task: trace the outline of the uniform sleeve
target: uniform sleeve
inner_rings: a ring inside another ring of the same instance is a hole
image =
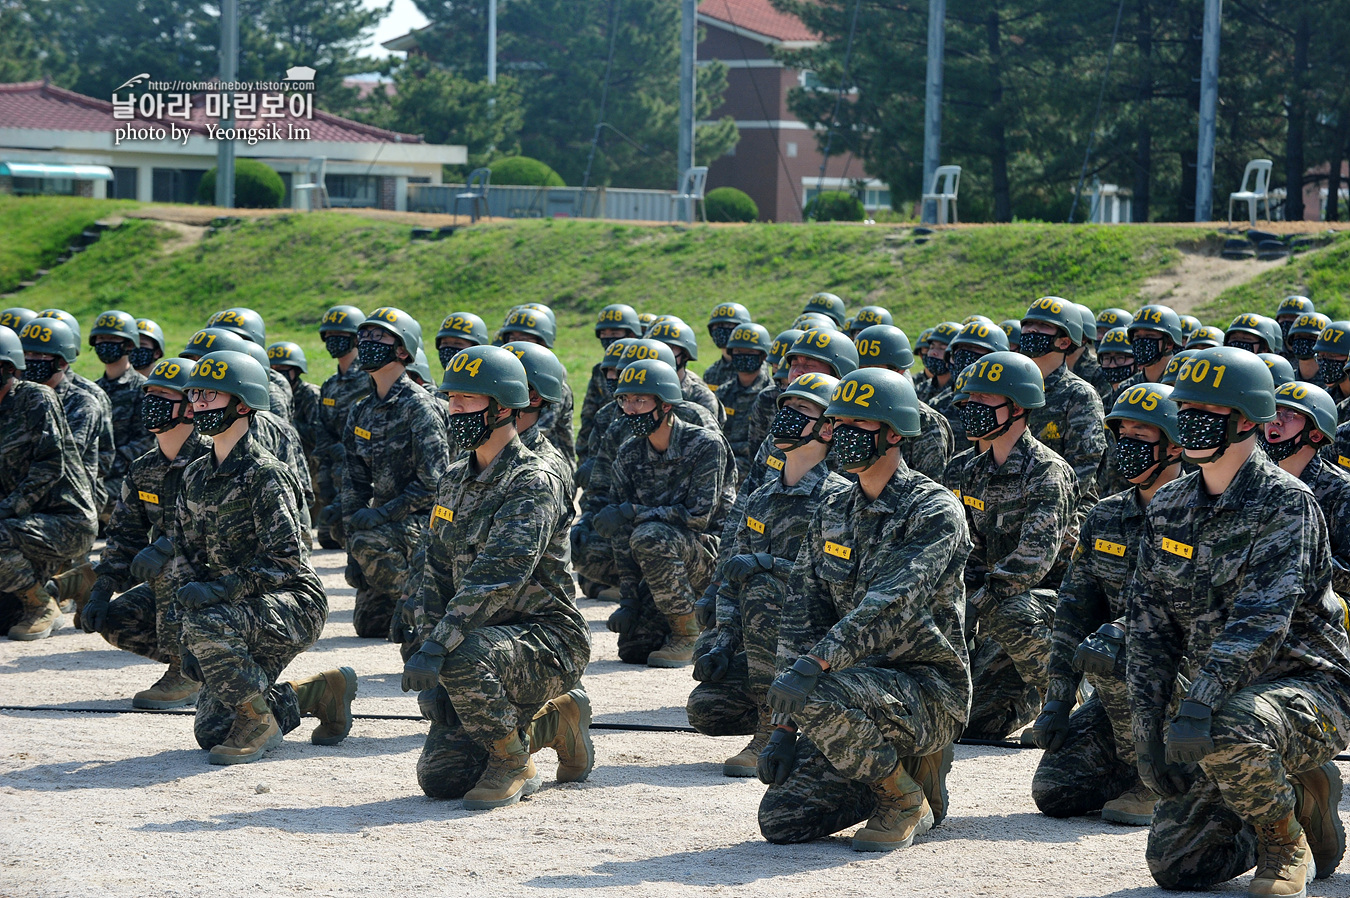
[[[604,403],[601,384],[599,378],[603,376],[598,363],[592,370],[583,399],[580,429],[577,435],[576,444],[578,450],[579,460],[584,461],[589,455],[589,444],[591,432],[594,428],[594,419],[597,412]]]
[[[1186,647],[1186,640],[1179,623],[1165,602],[1154,597],[1167,594],[1155,582],[1152,572],[1159,570],[1156,557],[1159,538],[1150,520],[1146,520],[1133,576],[1126,587],[1126,679],[1130,697],[1134,737],[1137,743],[1161,738],[1163,723],[1181,659]]]
[[[26,517],[37,507],[64,475],[67,460],[62,445],[64,425],[61,419],[64,415],[54,396],[50,393],[30,402],[25,422],[9,425],[23,427],[27,433],[34,434],[28,451],[29,465],[22,478],[18,480],[11,492],[0,501],[0,509],[8,509],[14,517]]]
[[[682,504],[649,507],[640,509],[635,519],[636,524],[657,520],[700,533],[711,530],[720,504],[727,467],[726,450],[721,441],[714,439],[702,440],[687,469],[687,487]]]
[[[373,474],[355,449],[355,437],[353,419],[357,416],[353,413],[349,413],[341,435],[344,465],[342,485],[342,512],[345,524],[358,509],[367,507],[373,494]]]
[[[151,522],[145,510],[144,501],[140,498],[135,467],[123,482],[122,492],[113,509],[106,533],[106,545],[101,553],[95,571],[97,575],[111,578],[117,591],[124,591],[136,583],[130,572],[130,563],[139,551],[149,545]]]
[[[235,582],[231,598],[245,595],[254,596],[280,591],[302,577],[313,576],[308,560],[296,499],[302,495],[294,474],[289,469],[271,464],[256,468],[258,473],[251,485],[250,498],[257,549],[250,566],[220,579]]]
[[[177,500],[175,513],[168,518],[168,536],[173,544],[174,556],[166,567],[164,576],[171,595],[187,583],[206,579],[206,555],[205,538],[201,523],[193,513],[189,505],[188,495],[193,486],[190,468]]]
[[[1337,494],[1333,507],[1326,510],[1325,520],[1327,524],[1331,555],[1333,590],[1344,598],[1350,598],[1350,484],[1346,484]],[[1322,464],[1330,464],[1324,460]]]
[[[921,432],[917,437],[904,439],[901,450],[908,449],[903,453],[908,466],[941,484],[949,460],[953,440],[950,425],[943,416],[933,416],[932,420],[937,424]]]
[[[986,581],[988,591],[996,599],[1001,600],[1031,590],[1046,577],[1058,558],[1065,530],[1071,523],[1077,493],[1070,479],[1053,466],[1028,480],[1024,499],[1025,515],[1016,549],[1001,559],[986,558],[985,562],[990,566]]]
[[[722,579],[716,598],[717,644],[733,651],[739,649],[743,640],[743,622],[741,610],[741,593],[746,583],[734,584]],[[724,537],[722,545],[723,549],[718,561],[718,572],[720,576],[720,566],[729,555],[753,551],[749,544],[752,532],[745,523],[745,517],[741,516],[733,538],[729,540]]]
[[[817,571],[824,559],[824,537],[816,514],[800,548],[788,586],[780,622],[777,666],[780,671],[790,667],[797,657],[809,653],[831,630],[838,618],[828,583]]]
[[[1103,406],[1100,397],[1085,383],[1082,389],[1075,391],[1073,400],[1068,409],[1068,431],[1064,436],[1064,458],[1074,470],[1084,493],[1095,490],[1098,471],[1106,446]]]
[[[1046,699],[1072,702],[1078,677],[1071,660],[1082,641],[1109,613],[1108,599],[1093,569],[1092,558],[1084,548],[1093,544],[1095,524],[1093,516],[1089,516],[1060,587],[1051,639],[1048,667],[1049,684]]]
[[[406,485],[401,493],[384,504],[383,509],[394,520],[402,520],[410,515],[419,515],[430,512],[439,482],[450,464],[447,432],[444,423],[427,400],[410,407],[416,416],[412,426],[410,446],[412,453],[411,465],[415,475]],[[350,473],[358,464],[363,471],[365,467],[353,451],[348,457],[354,460],[347,465]],[[344,491],[344,514],[349,514],[357,509],[347,507]],[[364,476],[370,477],[367,470]]]

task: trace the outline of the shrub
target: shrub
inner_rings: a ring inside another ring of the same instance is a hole
[[[730,187],[719,187],[707,193],[704,200],[705,214],[709,222],[752,222],[758,220],[759,214],[757,206],[751,197],[741,190]]]
[[[241,208],[277,208],[281,206],[285,196],[285,186],[279,174],[266,164],[250,159],[235,159],[235,206]],[[213,167],[201,179],[197,193],[197,202],[212,206],[215,202],[215,185],[217,170]]]
[[[489,164],[492,185],[515,186],[560,187],[566,186],[562,178],[544,162],[526,156],[509,156],[497,159]]]
[[[826,221],[861,221],[865,219],[863,203],[853,194],[842,191],[824,191],[808,202],[804,211],[804,216],[807,220]]]

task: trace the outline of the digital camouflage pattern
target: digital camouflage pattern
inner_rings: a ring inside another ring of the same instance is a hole
[[[315,431],[315,455],[318,461],[319,471],[315,484],[317,502],[321,507],[340,502],[345,463],[345,453],[343,440],[347,415],[358,400],[364,397],[372,389],[369,375],[353,362],[345,373],[338,371],[326,380],[320,390],[319,425]],[[334,537],[339,537],[342,533],[340,516],[332,528],[319,527],[321,536],[326,536],[335,530]]]
[[[112,422],[112,405],[106,393],[93,381],[79,374],[72,369],[67,369],[63,380],[70,382],[81,391],[94,397],[106,414],[106,421],[100,426],[98,455],[100,479],[106,480],[110,477],[116,454],[116,445]],[[105,492],[107,488],[105,484],[102,488]]]
[[[120,495],[121,482],[132,462],[154,446],[154,437],[145,428],[141,413],[143,386],[147,377],[129,368],[116,379],[110,379],[105,375],[96,381],[97,386],[103,390],[111,404],[115,449],[108,486],[109,499]]]
[[[314,502],[313,486],[300,435],[292,425],[274,413],[266,411],[256,411],[250,426],[253,436],[264,449],[287,465],[295,476],[300,487],[302,500],[298,510],[301,516],[302,529],[307,535],[310,525],[309,508]]]
[[[771,385],[759,394],[750,413],[746,440],[749,445],[755,448],[757,454],[758,450],[769,435],[771,424],[777,412],[777,400],[784,388],[778,381],[771,381]],[[747,468],[753,469],[752,460],[747,462]],[[747,475],[743,470],[742,475],[743,482]]]
[[[946,416],[920,400],[918,404],[920,432],[917,437],[901,439],[900,447],[902,456],[910,468],[940,483],[946,467],[956,448],[955,436],[952,426]]]
[[[683,397],[686,403],[692,402],[701,406],[710,412],[716,418],[719,428],[725,426],[726,418],[722,405],[717,399],[714,393],[702,379],[695,373],[686,368],[679,372]]]
[[[1072,372],[1095,389],[1100,397],[1101,394],[1101,384],[1109,384],[1102,373],[1095,349],[1089,344],[1072,368]]]
[[[1132,748],[1128,759],[1120,749],[1130,742],[1121,743],[1114,734],[1113,717],[1103,704],[1101,695],[1096,694],[1074,709],[1069,719],[1069,729],[1064,744],[1056,751],[1043,754],[1032,780],[1032,796],[1039,810],[1051,817],[1083,816],[1101,810],[1106,803],[1116,799],[1140,783]],[[1125,693],[1122,682],[1118,693]],[[1124,709],[1128,716],[1128,702]]]
[[[576,464],[576,442],[573,431],[574,400],[572,390],[565,380],[562,384],[563,397],[561,403],[545,405],[536,426],[548,439],[567,463],[574,477]]]
[[[773,384],[766,367],[761,367],[751,384],[745,386],[735,374],[718,387],[717,396],[724,409],[726,422],[722,428],[736,461],[740,479],[744,478],[758,444],[750,443],[750,421],[758,396]]]
[[[720,394],[721,386],[736,377],[736,372],[728,358],[724,355],[719,355],[718,359],[708,366],[701,375],[704,382],[715,392]]]
[[[290,424],[294,420],[294,400],[292,386],[285,376],[265,364],[264,369],[268,377],[269,384],[270,412]]]
[[[605,396],[603,370],[600,363],[596,363],[592,368],[583,400],[580,416],[580,427],[576,437],[576,445],[579,461],[584,462],[588,457],[588,448],[593,430],[595,414],[609,401]]]
[[[314,459],[317,445],[317,435],[321,426],[320,415],[322,399],[320,386],[303,380],[297,380],[293,388],[294,415],[291,423],[299,434],[307,457]]]
[[[1345,468],[1329,462],[1320,454],[1315,453],[1298,478],[1311,489],[1323,514],[1327,526],[1331,556],[1333,590],[1343,598],[1350,598],[1350,473]]]
[[[1106,447],[1103,404],[1098,392],[1065,366],[1061,366],[1044,379],[1045,403],[1044,407],[1028,410],[1027,429],[1037,440],[1060,456],[1074,469],[1082,495],[1089,500],[1084,511],[1095,502],[1097,475]]]
[[[102,508],[108,499],[106,486],[100,472],[100,453],[105,443],[112,447],[112,427],[111,406],[104,397],[103,402],[74,384],[68,374],[61,378],[54,390],[62,406],[66,420],[91,485],[95,507]]]

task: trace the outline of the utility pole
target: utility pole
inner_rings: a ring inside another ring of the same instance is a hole
[[[1199,133],[1198,138],[1195,207],[1195,222],[1209,222],[1212,218],[1213,184],[1216,135],[1216,125],[1222,0],[1205,0],[1200,81]]]
[[[921,196],[928,191],[940,162],[941,130],[941,106],[942,102],[945,42],[945,16],[946,0],[929,0],[929,22],[927,44],[927,69],[924,129],[923,182],[921,186]],[[930,200],[922,204],[921,219],[925,224],[936,223],[936,202]]]
[[[235,81],[237,77],[238,47],[239,36],[237,0],[222,0],[220,8],[220,79],[227,83]],[[235,205],[235,149],[233,140],[222,140],[218,142],[215,190],[215,205],[232,209]],[[227,130],[233,128],[235,122],[232,110],[220,126]]]
[[[487,80],[490,85],[495,85],[497,81],[497,0],[489,0],[488,9],[488,35],[487,58]]]
[[[680,100],[678,142],[678,175],[677,190],[681,189],[684,173],[694,165],[695,100],[696,68],[696,16],[697,0],[681,0],[681,23]],[[686,201],[685,221],[693,221],[694,201]]]

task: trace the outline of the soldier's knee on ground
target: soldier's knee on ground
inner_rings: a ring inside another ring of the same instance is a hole
[[[687,701],[686,712],[690,725],[700,733],[711,736],[750,735],[756,731],[759,717],[758,710],[753,700],[741,690],[727,684],[700,684],[693,689]]]
[[[449,726],[438,723],[432,723],[417,764],[418,785],[429,798],[450,800],[462,798],[475,784],[486,768],[488,756],[487,748],[479,745],[467,736],[459,725]]]

